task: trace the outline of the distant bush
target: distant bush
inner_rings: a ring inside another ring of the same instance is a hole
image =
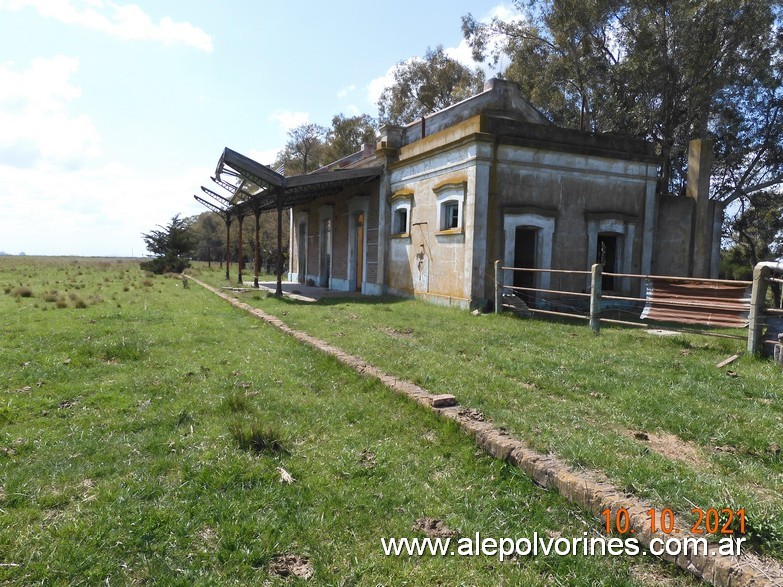
[[[11,294],[15,297],[20,298],[28,298],[33,297],[33,292],[31,288],[24,286],[14,288]]]
[[[160,275],[167,273],[181,273],[190,266],[189,260],[181,258],[161,257],[142,262],[140,264],[140,269]]]

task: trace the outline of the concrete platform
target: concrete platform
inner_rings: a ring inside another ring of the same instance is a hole
[[[284,281],[282,284],[283,295],[292,299],[308,302],[315,302],[321,299],[328,298],[360,298],[364,296],[359,292],[352,292],[333,290],[324,287],[310,286],[304,284]],[[275,293],[276,289],[276,282],[273,281],[259,282],[259,289]],[[252,281],[250,282],[244,282],[245,287],[252,287]]]

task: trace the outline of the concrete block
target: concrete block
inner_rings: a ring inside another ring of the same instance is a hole
[[[438,408],[451,407],[457,405],[457,402],[455,396],[448,394],[440,394],[431,396],[430,403],[433,408]]]

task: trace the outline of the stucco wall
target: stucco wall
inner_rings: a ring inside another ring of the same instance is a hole
[[[392,291],[446,296],[464,301],[493,295],[492,273],[494,260],[508,258],[506,237],[503,230],[505,214],[541,214],[554,218],[554,234],[547,246],[551,247],[550,268],[588,270],[594,261],[597,232],[618,233],[622,240],[622,271],[635,274],[641,271],[644,236],[645,207],[656,169],[645,162],[623,160],[570,152],[556,152],[510,144],[498,146],[479,133],[438,147],[426,157],[418,150],[409,162],[403,161],[393,167],[391,181],[392,193],[409,190],[414,192],[410,239],[393,239],[390,251],[389,285]],[[463,230],[456,234],[439,234],[437,188],[444,183],[464,181],[466,186],[463,213]],[[549,282],[552,287],[579,291],[586,288],[587,278],[558,276]],[[616,286],[629,292],[638,291],[638,286],[626,280]]]
[[[690,259],[692,247],[692,239],[691,235],[695,203],[694,199],[682,197],[665,196],[659,198],[658,215],[658,237],[655,242],[652,264],[652,273],[657,275],[688,276],[690,272]]]
[[[474,198],[476,187],[476,160],[479,155],[479,145],[475,142],[440,148],[425,158],[413,157],[392,167],[390,187],[393,194],[403,190],[412,192],[412,201],[409,237],[392,239],[389,256],[389,290],[394,293],[411,294],[434,298],[442,298],[444,302],[465,305],[470,302],[473,273]],[[460,230],[443,230],[439,223],[439,194],[444,186],[460,186],[449,190],[462,190],[461,225]]]
[[[638,273],[641,269],[645,207],[648,187],[656,178],[649,176],[649,167],[646,163],[597,157],[584,154],[550,152],[510,145],[501,145],[498,150],[496,175],[493,187],[496,193],[497,207],[494,211],[502,228],[504,216],[514,214],[521,218],[527,215],[537,215],[555,220],[551,246],[551,269],[589,270],[595,258],[595,243],[589,242],[596,237],[596,232],[609,232],[621,235],[624,250],[629,254],[623,257],[623,273]],[[508,239],[499,229],[490,240],[488,272],[493,259],[513,260],[513,251],[507,251]],[[587,279],[553,276],[551,286],[556,289],[584,289]],[[636,289],[629,283],[624,283],[626,289]]]

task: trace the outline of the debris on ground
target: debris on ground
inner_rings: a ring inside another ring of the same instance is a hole
[[[268,569],[270,573],[282,577],[289,577],[294,576],[301,579],[308,580],[314,576],[314,569],[307,556],[293,555],[280,555],[273,558],[269,565]]]
[[[457,535],[457,532],[448,528],[441,519],[428,517],[424,517],[416,520],[412,528],[413,531],[423,532],[423,533],[432,538],[445,537],[452,537]]]
[[[716,363],[716,368],[721,368],[735,361],[740,358],[740,354],[735,354],[731,356],[722,361],[717,364]]]
[[[291,474],[281,467],[277,467],[277,470],[280,475],[280,482],[283,483],[290,484],[294,482],[294,479]]]

